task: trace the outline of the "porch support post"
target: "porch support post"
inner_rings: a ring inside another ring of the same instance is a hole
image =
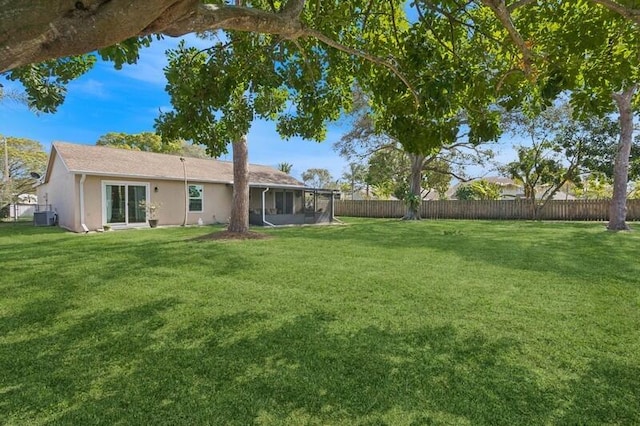
[[[330,223],[333,222],[333,221],[335,214],[334,206],[335,192],[333,189],[330,194],[330,213],[331,211],[330,219]]]

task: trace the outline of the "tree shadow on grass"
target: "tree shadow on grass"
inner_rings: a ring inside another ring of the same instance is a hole
[[[152,333],[164,324],[160,314],[175,304],[173,300],[167,299],[122,311],[104,311],[79,318],[69,325],[59,317],[67,310],[62,306],[55,308],[56,300],[43,301],[27,306],[15,315],[0,318],[0,331],[13,328],[12,333],[4,334],[0,346],[0,368],[3,372],[0,381],[0,423],[45,423],[53,420],[74,406],[82,406],[101,391],[95,387],[103,380],[126,380],[127,372],[136,367],[137,354],[153,343]],[[47,311],[44,316],[39,317],[39,310]],[[53,320],[56,316],[61,324]]]
[[[590,363],[588,370],[570,384],[572,402],[566,410],[559,424],[586,424],[601,425],[605,424],[634,425],[640,424],[640,367],[623,364],[612,359],[601,359]]]
[[[165,315],[180,307],[176,300],[166,299],[121,311],[104,311],[80,318],[67,328],[56,328],[46,322],[33,337],[4,341],[0,346],[0,367],[4,371],[0,384],[0,423],[111,424],[466,424],[516,425],[546,424],[557,419],[560,408],[564,424],[634,423],[640,420],[638,404],[638,369],[601,360],[568,387],[569,391],[558,392],[557,383],[547,388],[538,382],[536,374],[512,360],[518,344],[506,339],[492,340],[482,335],[462,335],[449,325],[434,327],[428,326],[409,332],[394,332],[372,327],[347,335],[333,331],[334,318],[322,313],[300,316],[277,324],[264,315],[248,312],[219,316],[204,316],[174,330]]]
[[[51,241],[39,241],[17,246],[3,255],[4,271],[11,280],[0,285],[0,297],[13,298],[17,296],[30,297],[38,297],[43,290],[69,292],[80,284],[92,288],[123,280],[150,279],[166,280],[175,275],[175,271],[188,271],[187,266],[194,265],[205,275],[214,279],[218,277],[232,275],[239,271],[251,269],[252,259],[244,255],[242,248],[221,244],[212,249],[210,245],[169,238],[134,239],[104,238],[100,236],[85,237],[79,236]]]
[[[400,250],[411,250],[415,253],[428,250],[450,253],[466,261],[486,263],[514,270],[541,272],[550,272],[582,279],[586,282],[616,279],[627,282],[635,280],[640,284],[640,273],[636,260],[640,252],[635,235],[606,232],[604,227],[596,223],[576,223],[513,221],[434,221],[405,222],[396,220],[379,220],[358,223],[343,227],[308,230],[308,235],[312,240],[326,243],[350,241],[361,254],[366,253],[369,247],[396,253]]]
[[[407,333],[395,333],[371,327],[349,336],[330,332],[331,317],[319,314],[298,317],[277,327],[267,326],[262,315],[247,313],[210,318],[170,334],[164,332],[164,313],[175,308],[176,302],[168,299],[122,311],[103,311],[80,319],[68,328],[43,327],[34,337],[3,343],[0,347],[3,375],[0,388],[0,420],[7,423],[110,424],[217,424],[286,423],[361,424],[365,421],[383,423],[403,420],[426,423],[439,421],[510,425],[544,423],[553,407],[555,396],[536,383],[535,374],[522,367],[511,363],[507,355],[514,349],[514,343],[507,340],[492,341],[482,336],[461,336],[450,326],[425,328]],[[263,327],[262,332],[246,333]]]

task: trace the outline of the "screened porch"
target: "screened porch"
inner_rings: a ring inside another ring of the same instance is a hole
[[[334,197],[336,191],[323,189],[295,188],[277,188],[251,187],[250,192],[250,207],[249,218],[250,224],[260,226],[272,226],[329,223],[333,221]]]

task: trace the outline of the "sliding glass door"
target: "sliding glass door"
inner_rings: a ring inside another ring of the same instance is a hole
[[[120,224],[143,223],[147,220],[144,207],[139,206],[141,201],[145,201],[148,197],[148,185],[143,184],[119,183],[103,183],[104,205],[104,215],[105,223],[110,224]]]

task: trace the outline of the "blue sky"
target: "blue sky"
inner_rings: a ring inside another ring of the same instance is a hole
[[[110,132],[138,133],[153,130],[154,119],[158,116],[158,111],[171,109],[169,98],[164,89],[165,83],[163,68],[166,64],[165,49],[177,46],[179,39],[164,39],[143,50],[138,64],[124,67],[118,71],[110,63],[98,63],[94,69],[69,85],[66,100],[55,114],[35,114],[22,105],[6,101],[0,103],[0,135],[30,138],[39,141],[48,152],[52,141],[61,141],[93,145],[101,135]],[[273,122],[255,121],[248,136],[249,146],[249,162],[274,166],[284,161],[293,164],[293,175],[299,178],[301,173],[310,168],[327,168],[334,178],[339,179],[348,164],[333,151],[332,146],[345,131],[339,124],[331,124],[325,141],[321,143],[294,138],[285,141],[277,133]],[[20,88],[15,84],[3,79],[2,84],[7,88]],[[204,42],[190,36],[187,42],[198,45]],[[220,158],[231,160],[230,153]]]
[[[6,101],[0,103],[0,135],[30,138],[39,141],[47,151],[54,140],[93,145],[101,135],[110,132],[136,133],[153,130],[154,119],[158,116],[158,110],[170,110],[169,96],[164,92],[165,82],[162,68],[166,65],[165,50],[177,46],[180,39],[167,39],[152,43],[151,47],[141,51],[139,63],[116,71],[110,63],[98,63],[94,69],[69,85],[66,101],[55,114],[35,114],[22,105]],[[299,179],[302,172],[310,168],[327,168],[335,179],[339,179],[347,167],[347,162],[333,151],[333,143],[338,140],[347,129],[339,123],[330,125],[326,140],[321,143],[294,138],[285,141],[278,135],[273,122],[255,121],[248,136],[249,146],[249,162],[274,166],[284,161],[293,164],[293,175]],[[205,42],[190,35],[187,39],[189,44],[206,47]],[[509,159],[511,148],[502,144],[502,152],[497,159]],[[20,87],[5,80],[1,83],[7,88]],[[220,158],[230,160],[231,153]]]

